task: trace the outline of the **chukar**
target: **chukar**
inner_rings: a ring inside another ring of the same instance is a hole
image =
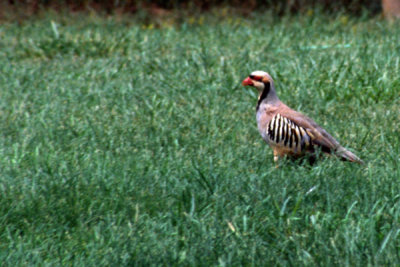
[[[354,154],[343,147],[324,129],[311,119],[304,115],[290,108],[280,101],[276,93],[273,80],[269,74],[263,71],[254,71],[241,83],[245,86],[254,86],[258,91],[259,95],[256,110],[256,114],[258,129],[262,137],[270,146],[273,150],[274,157],[274,161],[277,162],[279,157],[287,155],[291,157],[298,158],[303,156],[308,153],[314,154],[315,151],[319,149],[323,152],[336,155],[347,161],[362,163],[364,162]]]

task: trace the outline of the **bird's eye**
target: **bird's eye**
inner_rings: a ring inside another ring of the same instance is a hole
[[[253,75],[248,76],[252,79],[254,79],[256,77]]]

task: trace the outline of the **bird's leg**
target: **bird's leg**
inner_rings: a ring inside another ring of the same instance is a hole
[[[279,158],[279,156],[278,151],[274,149],[273,152],[274,156],[275,168],[278,168],[279,166],[278,162]]]

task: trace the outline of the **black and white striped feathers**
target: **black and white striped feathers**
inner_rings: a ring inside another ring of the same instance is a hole
[[[299,126],[289,119],[277,113],[271,120],[268,125],[266,129],[269,142],[274,143],[274,145],[277,145],[285,147],[289,149],[296,154],[301,153],[311,148],[312,144],[312,134],[303,127]]]

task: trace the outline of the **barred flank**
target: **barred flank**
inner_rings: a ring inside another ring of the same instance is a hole
[[[297,125],[289,119],[278,114],[272,118],[267,128],[267,134],[270,140],[275,143],[290,148],[296,152],[300,152],[311,145],[311,141],[310,135],[307,132],[307,130]]]

